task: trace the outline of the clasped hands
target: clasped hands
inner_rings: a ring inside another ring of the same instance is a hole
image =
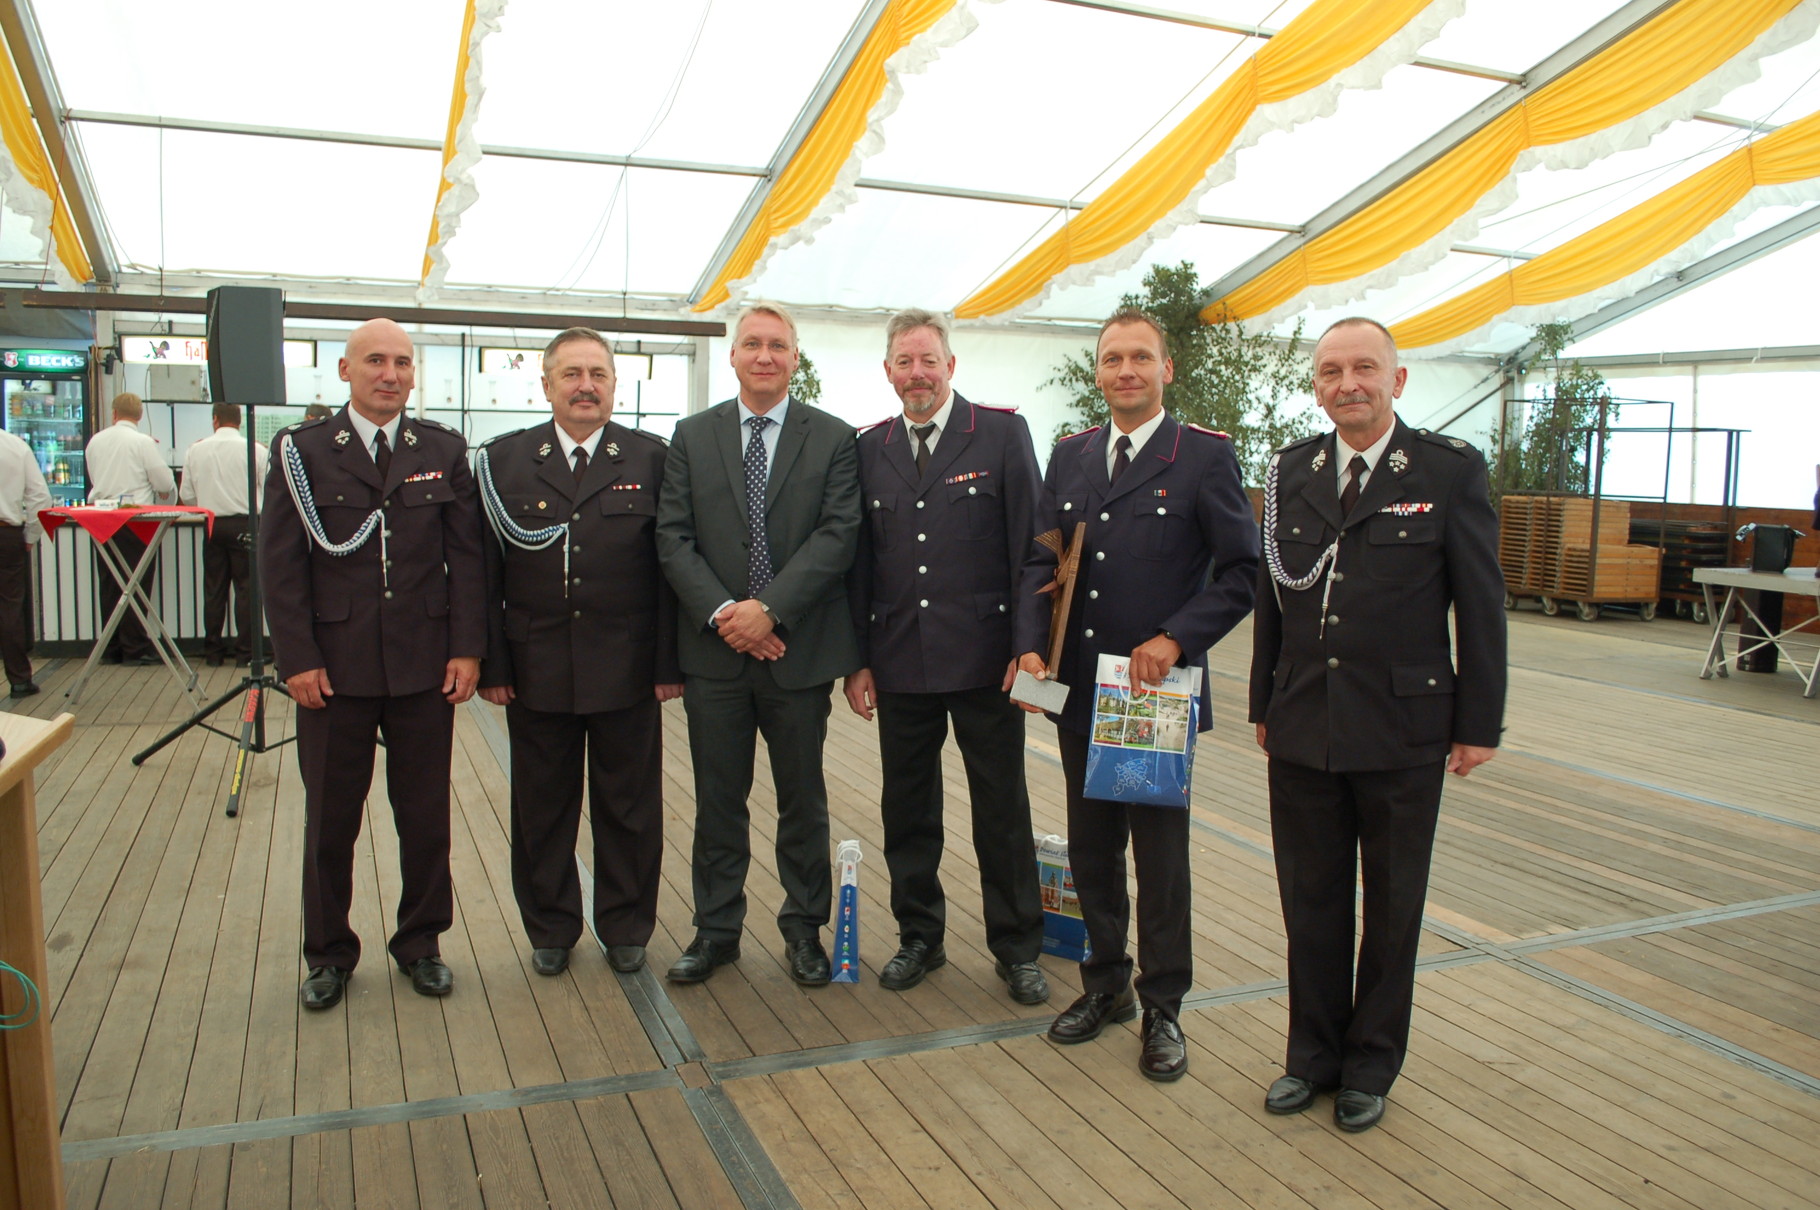
[[[785,644],[775,633],[775,624],[758,599],[750,598],[724,607],[713,619],[716,632],[734,651],[765,660],[776,660],[785,653]]]

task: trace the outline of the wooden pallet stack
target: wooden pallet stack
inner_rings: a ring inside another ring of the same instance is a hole
[[[1515,597],[1529,596],[1583,602],[1655,602],[1659,595],[1661,550],[1652,546],[1630,544],[1630,503],[1606,499],[1599,503],[1595,565],[1594,540],[1594,501],[1583,497],[1506,495],[1500,503],[1500,560],[1509,593]]]

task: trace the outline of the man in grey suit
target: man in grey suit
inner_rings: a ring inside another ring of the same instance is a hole
[[[843,581],[854,558],[860,521],[857,457],[852,426],[787,394],[798,359],[795,323],[782,308],[760,303],[740,313],[730,359],[740,384],[739,396],[680,422],[675,430],[659,505],[657,539],[660,562],[680,601],[678,644],[696,790],[696,820],[692,859],[696,936],[667,975],[674,982],[699,982],[738,957],[750,853],[748,798],[758,733],[766,739],[777,796],[776,860],[786,900],[776,915],[791,976],[808,987],[829,983],[830,964],[819,933],[829,920],[832,895],[823,748],[834,680],[860,666]]]

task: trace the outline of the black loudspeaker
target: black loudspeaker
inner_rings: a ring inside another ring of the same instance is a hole
[[[262,405],[282,405],[287,401],[283,357],[283,292],[275,288],[221,286],[208,291],[207,332],[208,367],[211,399],[216,402]]]

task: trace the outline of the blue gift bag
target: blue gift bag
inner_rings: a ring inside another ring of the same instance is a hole
[[[1094,709],[1083,791],[1086,797],[1185,809],[1189,804],[1193,758],[1200,714],[1200,668],[1174,668],[1160,685],[1140,685],[1134,691],[1127,675],[1128,656],[1101,655],[1094,687]]]

